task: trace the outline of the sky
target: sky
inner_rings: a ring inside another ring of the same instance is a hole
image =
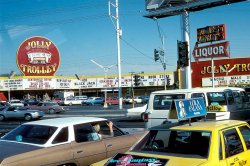
[[[20,45],[24,40],[33,36],[42,36],[48,38],[58,47],[60,54],[60,65],[58,70],[55,75],[71,76],[76,74],[82,76],[104,75],[104,70],[90,61],[93,60],[104,66],[117,65],[117,46],[115,20],[108,17],[108,0],[7,0],[0,0],[0,75],[14,71],[18,74],[21,73],[16,63],[16,53]],[[159,72],[163,72],[162,63],[154,61],[154,50],[162,47],[157,27],[156,21],[143,16],[148,13],[145,9],[145,0],[119,0],[119,21],[122,32],[120,43],[121,59],[121,73],[126,74],[132,72],[138,73],[143,72],[148,73]],[[250,34],[250,2],[248,1],[202,10],[203,11],[189,13],[190,35],[190,47],[192,52],[196,39],[196,32],[197,28],[221,24],[226,24],[226,29],[227,40],[230,44],[230,52],[231,58],[244,57],[250,56],[250,44],[249,40]],[[181,16],[175,16],[157,19],[161,32],[164,36],[164,43],[167,71],[171,72],[176,70],[177,58],[177,40],[182,40],[181,25]],[[108,72],[108,74],[118,74],[117,68],[113,67]],[[116,14],[112,9],[111,13]]]

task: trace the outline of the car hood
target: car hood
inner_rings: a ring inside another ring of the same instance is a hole
[[[1,148],[0,157],[0,161],[8,157],[23,153],[28,152],[39,149],[43,148],[41,147],[40,147],[32,145],[18,143],[14,142],[10,142],[2,140],[0,140],[0,150]]]
[[[148,165],[152,164],[153,165],[174,165],[172,166],[179,165],[183,165],[184,162],[186,166],[192,166],[199,165],[208,161],[207,159],[197,158],[194,156],[189,157],[185,156],[179,156],[163,155],[148,153],[126,152],[128,153],[124,154],[119,153],[115,156],[109,160],[104,160],[98,163],[97,165],[105,163],[108,165],[110,164],[111,165],[115,163],[113,162],[124,163],[130,163],[131,165],[139,162],[140,164],[147,163]],[[95,165],[96,164],[92,165],[95,166]]]

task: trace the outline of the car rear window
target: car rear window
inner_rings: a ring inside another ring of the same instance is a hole
[[[170,153],[174,154],[177,156],[181,154],[190,155],[192,155],[192,157],[204,158],[208,158],[209,147],[211,135],[211,133],[207,131],[185,131],[165,130],[151,130],[133,149],[133,151],[153,152]]]
[[[155,95],[154,97],[153,106],[154,110],[170,110],[172,103],[173,100],[176,99],[183,99],[185,98],[185,94],[169,94],[165,95]]]

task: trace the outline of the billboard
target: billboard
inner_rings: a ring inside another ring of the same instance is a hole
[[[53,76],[57,70],[59,66],[60,60],[59,52],[57,48],[53,42],[46,38],[42,37],[31,37],[22,42],[17,51],[17,64],[22,74],[23,72],[24,76]]]
[[[152,18],[156,17],[157,18],[167,17],[181,14],[185,11],[192,12],[199,11],[205,9],[223,5],[239,2],[245,1],[247,0],[146,0],[145,3],[148,14],[145,15],[145,17]]]

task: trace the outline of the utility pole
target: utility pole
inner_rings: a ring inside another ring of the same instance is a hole
[[[111,19],[112,23],[114,21],[112,20],[113,18],[116,22],[115,27],[116,31],[117,43],[117,58],[118,74],[118,83],[119,99],[119,109],[122,109],[122,96],[121,79],[121,69],[120,46],[120,38],[122,34],[122,30],[120,28],[119,23],[118,6],[118,0],[116,0],[115,1],[115,3],[110,2],[115,0],[113,0],[109,0],[108,2],[109,10],[109,15]],[[115,16],[111,14],[111,7],[115,8]]]

